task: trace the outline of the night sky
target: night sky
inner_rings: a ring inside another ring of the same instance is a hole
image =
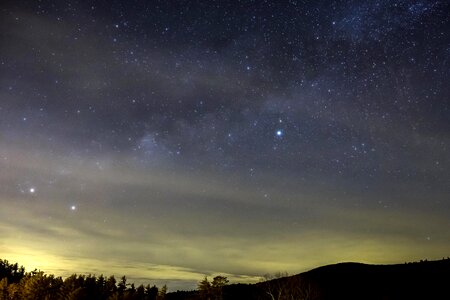
[[[284,271],[294,274],[325,264],[349,261],[372,263],[395,263],[423,259],[439,259],[450,254],[450,1],[437,1],[102,1],[0,1],[0,257],[64,277],[75,272],[123,276],[137,283],[168,284],[170,290],[194,288],[202,276],[227,275],[231,282],[256,282],[263,274]]]

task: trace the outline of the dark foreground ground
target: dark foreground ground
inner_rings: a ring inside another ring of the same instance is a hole
[[[438,261],[425,261],[393,265],[371,265],[356,263],[342,263],[320,267],[307,272],[292,276],[272,280],[256,284],[234,284],[223,287],[222,300],[232,300],[244,299],[248,300],[257,299],[293,300],[302,299],[314,300],[331,299],[344,299],[348,300],[355,299],[361,300],[414,299],[450,299],[450,258]],[[167,293],[166,299],[172,300],[205,299],[196,291],[184,292]]]
[[[36,300],[168,300],[266,300],[321,300],[334,299],[357,300],[418,299],[422,300],[435,299],[450,300],[450,259],[445,259],[438,261],[425,261],[393,265],[371,265],[356,263],[343,263],[325,266],[297,275],[279,278],[255,284],[236,284],[226,285],[226,277],[217,276],[213,279],[223,278],[210,285],[206,280],[199,284],[199,291],[182,291],[170,293],[166,293],[166,286],[159,287],[148,285],[136,286],[132,283],[128,283],[125,276],[117,279],[113,276],[80,275],[74,274],[64,279],[38,270],[25,272],[24,268],[0,259],[0,300],[19,300],[23,299]]]

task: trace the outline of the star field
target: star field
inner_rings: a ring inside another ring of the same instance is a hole
[[[124,273],[131,278],[169,284],[169,289],[191,288],[206,274],[226,274],[234,282],[256,282],[262,274],[283,271],[294,273],[327,263],[350,261],[383,263],[448,256],[450,249],[449,221],[450,211],[450,87],[450,44],[449,3],[445,1],[2,1],[0,8],[0,230],[0,252],[5,258],[62,275],[74,272]]]

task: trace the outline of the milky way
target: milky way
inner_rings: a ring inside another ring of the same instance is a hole
[[[204,275],[225,274],[234,282],[256,282],[262,274],[283,271],[297,273],[323,264],[347,261],[386,263],[447,257],[450,252],[450,83],[450,4],[446,1],[374,1],[1,1],[0,18],[0,257],[62,276],[76,272],[127,275],[131,280],[169,285],[169,289],[192,288]]]

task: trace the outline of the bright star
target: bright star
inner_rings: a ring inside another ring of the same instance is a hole
[[[276,136],[281,137],[283,135],[283,131],[281,130],[277,130],[276,132]]]
[[[75,211],[76,210],[76,206],[74,205],[72,205],[71,208],[72,211]]]
[[[36,189],[33,187],[29,189],[29,192],[33,194],[34,192],[35,194]]]

